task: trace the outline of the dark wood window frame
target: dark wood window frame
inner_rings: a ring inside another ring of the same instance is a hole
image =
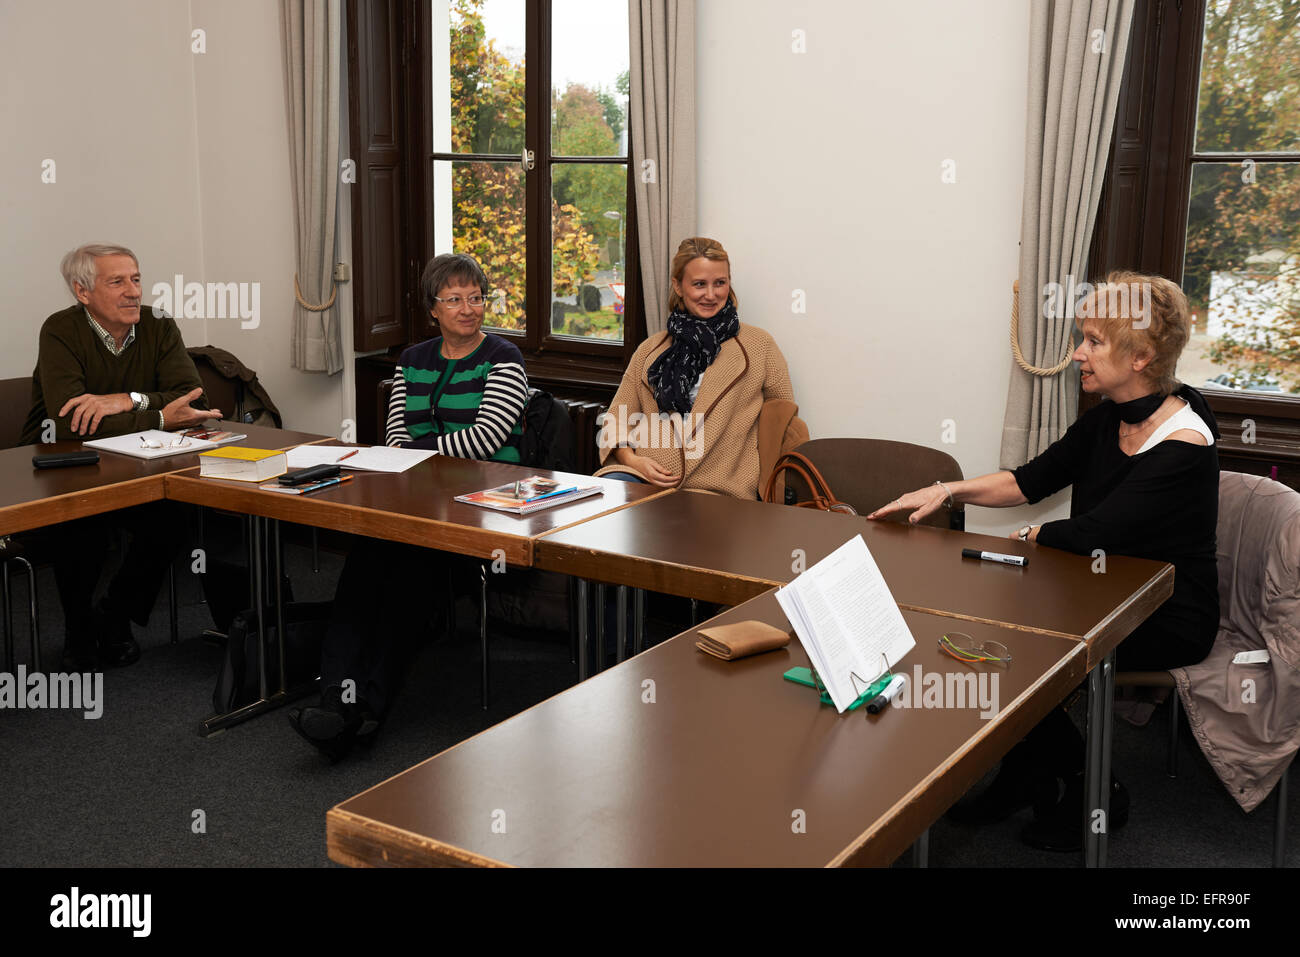
[[[383,356],[358,359],[358,369],[369,369],[364,382],[358,374],[358,412],[374,377],[405,346],[435,334],[418,298],[418,277],[434,248],[429,176],[432,163],[431,11],[427,0],[348,0],[347,11],[351,155],[357,163],[357,183],[353,195],[354,339],[357,352],[386,351]],[[550,335],[550,166],[540,162],[529,172],[526,187],[528,243],[527,300],[531,313],[541,310],[546,318],[529,323],[527,333],[511,335],[522,349],[531,383],[567,397],[609,400],[632,353],[645,336],[633,187],[628,177],[625,246],[626,287],[623,343],[588,342]],[[539,160],[550,155],[550,0],[526,0],[528,41],[525,144]],[[564,157],[562,162],[611,162],[615,157]]]
[[[1114,268],[1129,268],[1182,280],[1195,130],[1200,63],[1206,7],[1206,0],[1137,0],[1109,160],[1089,262],[1089,274],[1099,277]],[[1300,484],[1300,398],[1206,390],[1204,394],[1218,420],[1221,432],[1220,455],[1222,468],[1270,475],[1276,469],[1279,478],[1294,487]],[[1245,442],[1248,420],[1254,421],[1254,442]],[[1093,404],[1081,393],[1081,412]],[[1261,160],[1271,155],[1262,152],[1251,156]]]

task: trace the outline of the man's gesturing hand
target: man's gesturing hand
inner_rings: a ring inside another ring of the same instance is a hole
[[[163,429],[176,430],[199,425],[209,419],[220,419],[222,414],[219,409],[205,410],[191,408],[189,404],[204,394],[202,388],[196,388],[165,406],[162,411],[164,420]]]
[[[72,411],[70,426],[72,432],[83,435],[95,433],[101,420],[104,416],[133,410],[133,404],[128,393],[117,393],[106,395],[84,394],[68,400],[59,412],[60,418]]]

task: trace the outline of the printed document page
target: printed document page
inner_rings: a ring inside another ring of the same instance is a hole
[[[844,711],[885,669],[897,663],[916,643],[862,537],[857,535],[803,573],[794,582],[778,590],[776,596],[840,713]]]

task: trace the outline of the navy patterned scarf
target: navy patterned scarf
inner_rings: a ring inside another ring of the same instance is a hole
[[[735,305],[730,301],[716,314],[707,320],[697,317],[680,308],[673,310],[667,321],[667,330],[673,342],[650,366],[647,377],[661,412],[688,414],[692,408],[691,391],[701,375],[716,358],[723,343],[739,333],[739,320]]]

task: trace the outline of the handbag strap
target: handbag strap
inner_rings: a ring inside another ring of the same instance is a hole
[[[763,502],[774,503],[776,482],[784,471],[792,471],[801,478],[810,491],[812,501],[796,503],[802,507],[811,507],[825,511],[841,511],[856,514],[852,506],[837,499],[820,470],[805,456],[798,452],[792,451],[783,454],[777,461],[768,477],[763,494]]]

